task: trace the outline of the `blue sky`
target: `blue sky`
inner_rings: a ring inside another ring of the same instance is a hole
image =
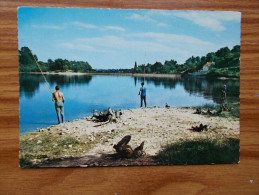
[[[157,61],[162,62],[173,59],[182,64],[188,58],[192,56],[201,56],[205,55],[209,52],[216,51],[220,48],[228,46],[231,50],[234,45],[240,44],[240,28],[241,12],[211,11],[184,11],[162,10],[133,10],[113,9],[57,8],[22,7],[18,9],[18,39],[19,49],[24,46],[28,46],[38,57],[38,59],[45,62],[49,59],[53,60],[59,58],[71,60],[86,61],[95,69],[110,68],[133,68],[136,60],[138,65],[144,63],[154,63]]]

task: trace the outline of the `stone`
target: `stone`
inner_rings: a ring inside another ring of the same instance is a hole
[[[38,139],[37,144],[41,144],[42,142],[43,141],[39,140]]]

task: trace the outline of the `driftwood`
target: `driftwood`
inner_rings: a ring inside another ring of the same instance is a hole
[[[108,123],[109,122],[117,122],[117,118],[118,120],[122,114],[122,112],[120,111],[115,111],[110,108],[109,107],[107,112],[100,112],[99,114],[95,112],[94,114],[93,112],[93,115],[91,119],[95,122],[105,122],[104,124]]]
[[[209,126],[207,125],[200,124],[199,126],[192,126],[191,130],[198,132],[201,132],[205,130],[208,130]]]
[[[113,147],[116,151],[119,157],[122,158],[136,158],[141,156],[145,154],[145,152],[143,150],[144,142],[143,142],[137,147],[133,150],[131,146],[129,145],[128,144],[132,136],[128,135],[124,137],[115,145]]]
[[[209,115],[213,116],[217,116],[223,111],[230,111],[231,109],[225,104],[224,104],[220,106],[219,110],[211,111],[208,107],[208,110],[206,112],[201,110],[201,108],[197,108],[195,112],[193,113],[196,114]]]

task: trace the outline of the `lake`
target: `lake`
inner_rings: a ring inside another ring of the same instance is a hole
[[[46,78],[51,86],[53,93],[56,85],[60,86],[60,91],[63,92],[65,99],[65,120],[69,121],[91,115],[95,112],[103,111],[110,107],[114,110],[137,108],[140,106],[140,98],[138,94],[142,82],[145,80],[145,86],[147,89],[147,107],[157,106],[164,107],[166,103],[173,107],[184,107],[201,106],[205,104],[218,104],[222,103],[220,99],[221,91],[225,83],[227,86],[227,95],[226,102],[239,102],[240,84],[240,80],[224,80],[212,79],[208,80],[204,78],[191,77],[187,78],[166,78],[125,76],[111,75],[46,75]],[[57,124],[57,119],[56,114],[52,100],[52,96],[41,74],[20,74],[20,95],[19,99],[20,103],[20,134],[34,131],[38,128],[46,127]]]

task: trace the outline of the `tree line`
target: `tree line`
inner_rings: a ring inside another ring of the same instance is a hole
[[[163,65],[160,61],[153,64],[146,64],[139,65],[135,62],[134,68],[132,70],[133,73],[152,73],[171,74],[192,73],[202,70],[203,66],[208,62],[213,62],[215,63],[209,72],[207,76],[228,76],[239,77],[240,73],[240,45],[235,45],[231,50],[227,47],[222,48],[215,52],[211,52],[206,55],[201,57],[199,56],[193,56],[187,59],[184,64],[178,64],[176,60],[165,61]]]
[[[20,72],[39,72],[39,70],[33,57],[34,57],[39,64],[43,72],[51,71],[60,72],[94,72],[117,73],[144,73],[167,74],[174,74],[193,73],[202,70],[204,65],[208,62],[214,62],[213,66],[210,70],[207,75],[209,77],[217,77],[221,76],[236,77],[240,77],[240,45],[235,45],[231,50],[227,47],[220,48],[218,51],[209,53],[205,56],[199,57],[201,56],[193,56],[187,59],[183,64],[179,64],[174,60],[166,61],[162,64],[161,62],[156,62],[153,64],[145,64],[137,65],[137,62],[135,62],[134,68],[128,69],[118,69],[94,70],[88,62],[80,61],[71,61],[64,59],[57,59],[53,61],[49,58],[47,62],[38,61],[37,55],[32,55],[28,47],[22,47],[19,51],[19,68]]]
[[[37,61],[40,66],[41,70],[44,72],[52,71],[57,72],[64,72],[68,71],[75,72],[89,72],[93,70],[91,66],[88,62],[80,61],[71,61],[64,59],[55,59],[54,61],[50,59],[49,58],[47,62],[38,61],[38,59],[36,55],[32,55],[29,48],[27,47],[22,47],[19,51],[19,71],[22,72],[38,72],[40,71],[36,64],[35,60]]]

